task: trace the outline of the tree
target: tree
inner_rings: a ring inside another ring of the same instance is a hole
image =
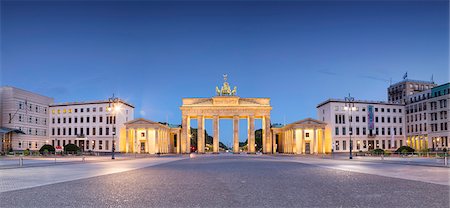
[[[43,154],[45,151],[46,149],[48,153],[49,152],[55,152],[55,148],[51,145],[48,144],[44,145],[40,148],[40,151],[39,149],[40,154]]]
[[[73,144],[68,144],[64,146],[64,151],[67,152],[76,152],[80,151],[80,149],[77,145]]]
[[[402,146],[400,147],[394,152],[399,153],[411,153],[415,152],[415,149],[412,148],[408,146]]]
[[[384,154],[384,150],[382,149],[376,149],[372,150],[372,153],[376,155],[380,155]]]
[[[195,148],[197,147],[198,129],[196,128],[191,128],[191,146],[195,147]],[[208,134],[206,130],[204,130],[205,138],[205,144],[213,145],[213,137]],[[223,149],[227,150],[229,149],[226,145],[221,142],[219,142],[219,148],[223,148]]]

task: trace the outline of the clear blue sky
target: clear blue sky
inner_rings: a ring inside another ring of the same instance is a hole
[[[1,85],[11,85],[53,97],[59,102],[107,99],[113,92],[136,106],[136,116],[158,121],[165,121],[167,116],[170,123],[180,123],[181,118],[179,108],[182,97],[209,97],[214,95],[214,87],[222,83],[222,74],[228,73],[230,85],[238,87],[238,95],[242,97],[270,97],[273,106],[272,121],[278,123],[291,122],[307,117],[316,117],[316,104],[329,98],[342,98],[350,92],[357,99],[386,100],[386,91],[391,77],[394,82],[401,80],[407,70],[410,79],[430,80],[433,73],[436,83],[449,82],[449,2],[443,1],[298,1],[274,2],[237,1],[231,2],[207,1],[190,2],[124,1],[1,1]],[[222,142],[231,143],[231,121],[225,121],[221,133]]]

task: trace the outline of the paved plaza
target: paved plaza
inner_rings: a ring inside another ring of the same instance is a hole
[[[1,207],[213,207],[400,207],[449,207],[449,168],[356,161],[322,159],[313,157],[219,154],[221,155],[202,155],[191,158],[187,156],[158,157],[61,165],[8,169],[0,169],[0,195]]]

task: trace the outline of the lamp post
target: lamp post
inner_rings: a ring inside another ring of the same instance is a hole
[[[115,135],[116,133],[115,124],[117,112],[121,110],[120,109],[119,98],[115,97],[113,93],[113,96],[107,100],[109,104],[107,110],[108,111],[111,113],[112,117],[110,122],[112,126],[112,155],[111,159],[115,159]]]
[[[352,134],[353,130],[351,125],[352,123],[352,111],[356,110],[355,109],[354,104],[354,97],[351,97],[350,92],[348,96],[349,97],[345,97],[345,105],[344,110],[349,111],[349,132],[350,138],[349,140],[350,144],[350,148],[349,159],[352,159],[352,151],[353,147],[352,142]]]

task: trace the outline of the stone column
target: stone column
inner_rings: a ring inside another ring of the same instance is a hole
[[[303,129],[302,136],[303,140],[302,138],[302,154],[306,154],[306,129]]]
[[[312,153],[315,154],[317,153],[316,149],[317,145],[317,130],[314,126],[313,132],[314,136],[313,134],[313,140],[312,138],[313,143],[312,148]]]
[[[181,135],[179,131],[178,130],[176,134],[177,142],[177,153],[180,154],[182,153],[181,146],[181,139],[180,137]]]
[[[125,151],[127,154],[129,151],[129,134],[128,136],[129,132],[129,130],[130,129],[126,128],[126,136],[125,134],[126,138],[126,142]],[[87,144],[87,148],[89,148],[89,145],[88,147],[89,144]]]
[[[290,151],[291,154],[294,153],[295,142],[294,138],[295,140],[294,135],[294,129],[291,129],[291,135],[290,133],[291,137],[291,153]]]
[[[275,154],[276,154],[277,150],[278,146],[277,148],[276,138],[276,134],[275,132],[271,132],[272,140],[272,145],[271,143],[272,147],[272,153]]]
[[[219,153],[219,117],[220,116],[216,115],[214,116],[213,117],[213,135],[214,133],[213,140],[213,153]]]
[[[184,115],[182,117],[182,125],[181,132],[182,130],[180,141],[182,142],[180,143],[179,144],[180,148],[180,152],[183,153],[187,153],[187,142],[189,138],[188,129],[188,116]]]
[[[287,130],[286,135],[286,153],[290,153],[291,151],[290,152],[291,148],[291,139],[290,130],[291,129]]]
[[[186,147],[186,153],[191,153],[191,137],[192,137],[191,133],[190,118],[189,116],[187,122],[187,128],[186,130],[187,134]]]
[[[146,152],[149,153],[150,153],[150,142],[148,134],[148,128],[145,128],[145,132],[146,144]]]
[[[198,116],[197,119],[198,128],[197,133],[197,152],[200,153],[204,153],[205,145],[204,146],[205,141],[204,126],[204,117],[202,116]]]
[[[325,128],[322,128],[321,130],[322,134],[321,137],[322,135],[322,140],[321,145],[322,143],[321,147],[322,151],[322,155],[323,154],[327,153],[325,151]]]
[[[265,149],[267,148],[266,145],[266,121],[265,116],[262,116],[261,121],[262,119],[262,129],[261,134],[262,140],[261,145],[262,143],[262,153],[266,153],[267,150]]]
[[[137,138],[137,129],[134,129],[134,152],[137,153],[138,153]]]
[[[250,115],[248,118],[248,135],[249,133],[248,142],[248,152],[251,153],[256,153],[255,148],[255,129],[254,124],[255,118],[254,120],[254,115]]]
[[[304,130],[302,127],[300,130],[300,136],[299,141],[297,145],[298,145],[297,152],[297,154],[302,154],[303,150],[303,138],[304,140],[303,135]]]
[[[160,131],[159,129],[155,129],[155,153],[160,153],[160,143],[159,139],[160,135]]]
[[[266,149],[265,153],[272,153],[272,146],[271,125],[270,116],[267,116],[266,114],[265,119],[265,123],[264,121],[265,126],[265,130],[263,130],[265,133],[265,137],[264,137],[266,141],[264,143],[266,147]]]
[[[239,152],[239,116],[235,115],[234,117],[233,115],[233,153],[238,154]]]
[[[299,147],[296,134],[296,129],[292,129],[293,145],[293,149],[292,153],[295,154],[297,153]]]

